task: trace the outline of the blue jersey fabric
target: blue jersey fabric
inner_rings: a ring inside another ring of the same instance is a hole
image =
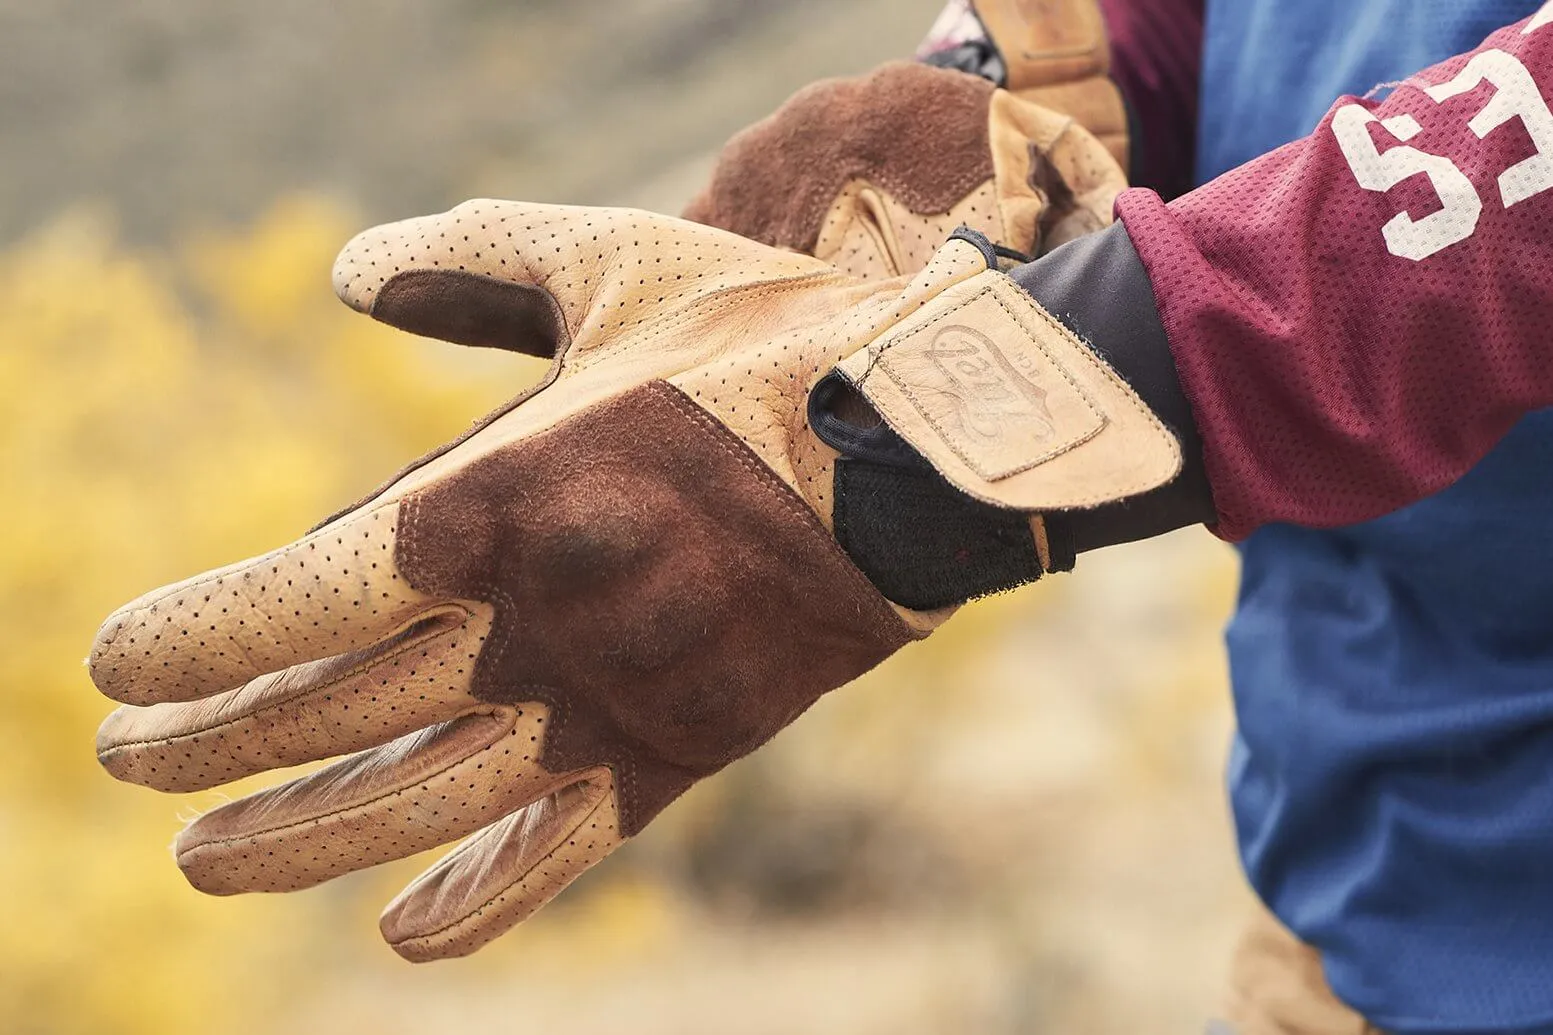
[[[1464,479],[1434,497],[1378,521],[1328,532],[1273,525],[1244,543],[1242,595],[1227,636],[1239,725],[1230,765],[1231,796],[1245,868],[1258,893],[1293,931],[1322,951],[1331,987],[1375,1024],[1396,1032],[1553,1033],[1553,410],[1529,415]],[[1198,167],[1201,181],[1312,131],[1338,95],[1366,92],[1479,45],[1488,34],[1535,12],[1538,0],[1207,0]]]

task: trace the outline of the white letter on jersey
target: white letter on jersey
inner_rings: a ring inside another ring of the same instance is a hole
[[[1535,146],[1536,153],[1508,168],[1497,178],[1503,205],[1507,208],[1553,187],[1553,116],[1530,73],[1518,59],[1500,50],[1489,50],[1474,56],[1453,80],[1427,89],[1426,94],[1439,103],[1469,91],[1486,80],[1496,88],[1495,95],[1469,123],[1469,128],[1481,139],[1500,126],[1516,118],[1520,119]]]
[[[1403,144],[1379,152],[1367,127],[1378,119],[1360,104],[1348,104],[1333,115],[1332,130],[1361,188],[1385,193],[1408,178],[1421,173],[1427,175],[1442,204],[1439,210],[1416,221],[1404,211],[1391,218],[1381,229],[1390,253],[1417,262],[1471,236],[1477,226],[1483,203],[1470,181],[1450,160]],[[1405,124],[1397,119],[1398,129],[1411,129],[1406,137],[1416,134],[1416,123],[1409,119]]]

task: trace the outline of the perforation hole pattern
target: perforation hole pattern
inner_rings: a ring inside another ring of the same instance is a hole
[[[93,680],[105,694],[131,704],[184,700],[238,687],[251,679],[298,662],[336,655],[366,647],[386,637],[428,605],[429,599],[412,589],[396,571],[393,550],[397,507],[387,506],[362,513],[284,549],[151,593],[123,607],[106,622],[88,659]]]
[[[217,786],[252,774],[371,748],[479,706],[467,690],[490,622],[486,615],[456,609],[421,633],[418,625],[377,648],[300,666],[262,677],[239,689],[196,702],[119,710],[99,735],[99,759],[116,777],[165,791],[188,791]]]
[[[447,844],[487,826],[544,794],[555,778],[536,765],[548,713],[542,706],[524,706],[461,718],[400,739],[326,767],[289,784],[222,806],[195,822],[179,836],[175,849],[179,865],[194,886],[211,893],[297,890],[344,874]]]
[[[623,842],[607,772],[595,777],[602,785],[591,789],[599,801],[579,790],[579,800],[568,802],[566,794],[553,795],[511,815],[467,841],[419,879],[385,910],[382,927],[385,938],[403,955],[413,960],[468,955],[531,915]]]
[[[351,306],[368,313],[379,291],[398,274],[417,269],[448,268],[543,287],[555,298],[578,351],[618,339],[709,294],[757,281],[810,274],[825,270],[811,259],[762,247],[735,235],[646,212],[621,209],[589,209],[476,199],[445,213],[372,228],[351,241],[336,260],[334,279],[337,294]]]

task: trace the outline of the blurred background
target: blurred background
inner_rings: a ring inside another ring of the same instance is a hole
[[[215,900],[187,888],[167,848],[181,822],[220,796],[172,798],[112,782],[93,760],[93,731],[110,706],[93,692],[81,662],[99,619],[140,591],[284,542],[538,376],[537,363],[416,340],[354,316],[333,300],[327,275],[334,251],[355,229],[485,195],[677,210],[703,178],[717,144],[815,77],[857,72],[915,49],[941,0],[142,0],[0,0],[0,477],[7,502],[0,568],[0,1031],[10,1035],[348,1032],[437,1035],[480,1031],[574,1033],[1095,1033],[1197,1032],[1213,1005],[1246,896],[1234,862],[1220,772],[1231,726],[1219,630],[1234,593],[1234,555],[1200,530],[1083,558],[1078,574],[967,608],[938,635],[821,703],[767,749],[702,786],[530,924],[469,960],[412,968],[377,939],[376,912],[427,860],[413,860],[292,896]]]

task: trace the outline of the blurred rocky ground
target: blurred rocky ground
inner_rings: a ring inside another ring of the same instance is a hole
[[[359,1032],[369,1035],[458,1035],[478,1031],[660,1035],[890,1035],[1198,1032],[1213,1003],[1245,896],[1234,862],[1220,773],[1231,727],[1219,629],[1233,596],[1234,555],[1199,529],[1082,558],[1078,573],[964,609],[943,631],[821,703],[772,745],[698,788],[534,922],[470,960],[410,968],[377,942],[375,914],[424,859],[277,899],[207,900],[184,887],[164,849],[183,816],[217,796],[171,800],[110,782],[90,758],[92,730],[105,711],[77,664],[99,616],[142,589],[279,543],[537,375],[534,365],[407,339],[348,315],[328,296],[328,258],[353,226],[440,208],[474,194],[677,209],[704,176],[716,144],[809,81],[910,53],[939,0],[143,0],[0,0],[0,473],[13,505],[0,570],[0,879],[22,890],[0,926],[0,1030],[18,1035]]]
[[[673,206],[689,193],[716,144],[814,78],[857,71],[912,51],[939,6],[937,0],[149,0],[130,4],[101,0],[0,0],[0,239],[15,236],[58,207],[89,199],[112,209],[135,239],[161,239],[193,220],[252,218],[275,196],[301,190],[331,193],[373,221],[429,211],[480,193],[549,201]]]

